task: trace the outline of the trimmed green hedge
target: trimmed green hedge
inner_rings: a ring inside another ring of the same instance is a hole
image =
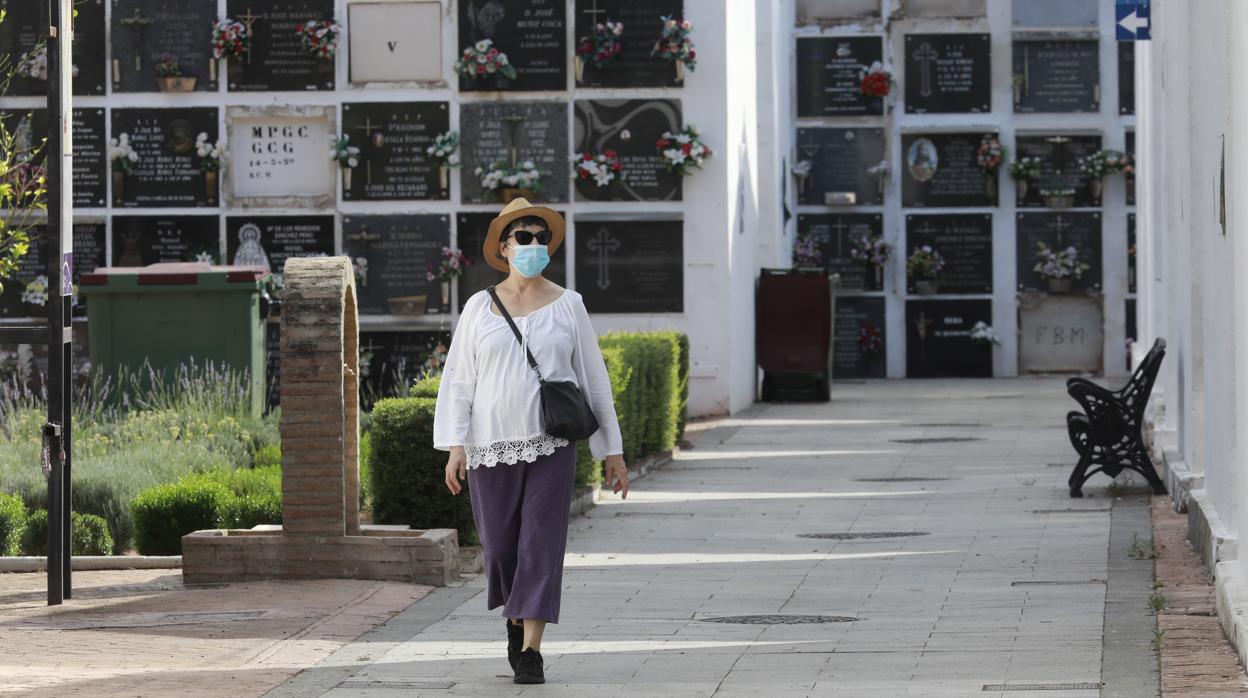
[[[21,537],[26,525],[27,517],[25,505],[21,498],[17,495],[0,492],[0,556],[14,556],[19,554]]]
[[[114,547],[114,543],[110,535],[107,522],[101,517],[89,514],[83,514],[75,511],[71,513],[71,555],[78,556],[89,555],[93,556],[110,555]],[[48,555],[48,512],[42,508],[33,512],[26,521],[26,525],[22,534],[20,548],[23,555],[42,557]]]
[[[125,497],[115,483],[106,480],[74,478],[71,491],[71,503],[72,511],[102,517],[107,523],[114,548],[111,554],[124,554],[132,544],[134,531],[134,523],[130,512],[125,504]],[[29,512],[47,508],[47,493],[46,484],[41,483],[35,488],[18,491]]]
[[[132,504],[137,549],[141,554],[158,555],[180,555],[182,536],[195,531],[220,528],[248,529],[261,524],[278,524],[282,523],[281,500],[281,471],[279,466],[268,466],[263,468],[208,472],[189,475],[176,482],[159,486],[140,493]]]
[[[651,455],[671,450],[676,444],[677,433],[683,412],[680,379],[680,343],[677,332],[612,332],[600,338],[602,348],[618,348],[622,353],[622,362],[632,372],[624,389],[615,394],[617,413],[623,438],[625,462],[634,463]]]

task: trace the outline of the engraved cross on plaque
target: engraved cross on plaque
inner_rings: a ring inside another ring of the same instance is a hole
[[[119,20],[119,23],[130,28],[134,34],[135,40],[135,72],[142,71],[142,62],[141,57],[143,50],[143,32],[146,27],[154,23],[154,19],[142,16],[140,7],[135,7],[133,15],[129,17],[125,17]]]
[[[379,126],[372,124],[371,117],[366,117],[364,124],[362,125],[351,127],[351,130],[361,130],[364,132],[363,141],[367,143],[371,142],[373,129]],[[370,158],[361,146],[361,154],[363,154],[366,165],[366,182],[370,187],[373,183],[372,176],[371,156]]]
[[[510,143],[509,147],[510,159],[510,165],[513,169],[517,166],[518,158],[517,131],[520,124],[525,119],[517,114],[510,114],[502,118],[507,124],[510,137]]]
[[[1062,214],[1058,213],[1055,220],[1054,227],[1057,234],[1055,246],[1056,248],[1060,248],[1064,244],[1063,235],[1063,231],[1069,227],[1069,226],[1063,222]]]
[[[920,94],[925,97],[929,97],[933,94],[932,79],[932,72],[933,66],[939,54],[930,44],[925,42],[918,49],[913,56],[915,60],[919,61],[920,73]]]
[[[595,25],[599,23],[598,15],[605,14],[607,11],[598,8],[597,0],[593,0],[592,9],[581,10],[583,13],[590,15],[591,24]]]
[[[924,221],[922,225],[915,229],[926,236],[931,236],[932,233],[937,230],[930,221]]]
[[[597,286],[604,291],[610,286],[608,263],[609,252],[619,249],[621,244],[620,240],[611,236],[608,229],[600,228],[595,237],[586,243],[589,250],[597,252],[597,261],[598,271]]]
[[[253,39],[253,25],[260,17],[253,14],[252,9],[248,6],[246,14],[240,15],[239,19],[247,26],[247,41],[246,62],[249,66],[251,63]]]
[[[845,232],[850,228],[838,217],[835,224],[831,225],[831,229],[835,234],[837,252],[836,257],[840,259],[845,257],[844,250]]]

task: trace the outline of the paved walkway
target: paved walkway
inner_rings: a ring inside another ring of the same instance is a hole
[[[1089,483],[1084,500],[1069,500],[1065,486],[1072,455],[1062,420],[1071,403],[1058,380],[896,381],[836,385],[831,404],[760,405],[698,434],[673,463],[635,483],[626,501],[613,497],[571,524],[561,623],[548,626],[542,646],[548,683],[529,687],[512,684],[499,610],[486,611],[483,577],[433,593],[379,629],[350,644],[271,695],[816,696],[1151,696],[1157,691],[1157,657],[1150,647],[1155,620],[1147,608],[1153,562],[1127,555],[1133,536],[1149,538],[1147,499],[1118,488],[1107,493],[1104,478]],[[726,615],[836,616],[851,622],[755,624],[713,622]],[[806,534],[890,534],[912,535],[845,540],[802,537]]]

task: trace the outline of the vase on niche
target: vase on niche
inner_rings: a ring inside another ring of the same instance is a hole
[[[161,92],[190,92],[194,90],[197,78],[193,76],[174,76],[170,77],[158,77],[159,88]]]
[[[584,63],[584,59],[578,54],[574,59],[575,79],[578,84],[583,83]]]
[[[676,60],[675,62],[676,80],[678,82],[682,82],[685,78],[685,66],[682,60]]]
[[[1101,198],[1103,190],[1103,180],[1100,178],[1092,178],[1089,182],[1089,190],[1092,198],[1097,199]]]
[[[348,167],[346,168],[341,168],[343,181],[343,187],[344,193],[349,191],[352,186],[352,169]]]
[[[502,188],[498,190],[500,202],[506,204],[517,198],[524,198],[527,200],[532,201],[536,199],[536,194],[532,189],[516,188]]]
[[[915,280],[914,285],[916,294],[921,295],[932,295],[937,293],[938,289],[938,282],[934,280]]]
[[[217,180],[217,171],[204,171],[206,193],[210,202],[215,201],[218,189]]]
[[[124,198],[124,194],[125,172],[112,171],[112,182],[113,194],[115,205],[122,205]]]
[[[997,178],[995,173],[991,173],[985,176],[985,194],[988,199],[995,200],[997,197]]]
[[[450,281],[441,281],[440,285],[441,297],[441,306],[449,306],[450,300]]]
[[[449,189],[449,167],[445,165],[441,165],[439,168],[439,180],[441,189],[445,190]]]
[[[1070,208],[1074,202],[1074,197],[1069,195],[1044,195],[1043,199],[1045,207],[1053,209],[1063,209]]]
[[[1071,292],[1073,283],[1070,278],[1049,278],[1047,281],[1048,291],[1052,294],[1066,294]]]
[[[1029,181],[1020,179],[1016,181],[1017,196],[1019,200],[1025,199],[1029,189]]]

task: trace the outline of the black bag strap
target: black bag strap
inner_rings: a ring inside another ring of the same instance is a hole
[[[515,337],[522,347],[525,346],[522,336],[505,306],[496,293],[495,288],[492,284],[486,289],[490,296],[497,305],[512,330]],[[538,376],[539,382],[544,384],[544,379],[535,359],[532,353],[525,347],[528,363]]]

